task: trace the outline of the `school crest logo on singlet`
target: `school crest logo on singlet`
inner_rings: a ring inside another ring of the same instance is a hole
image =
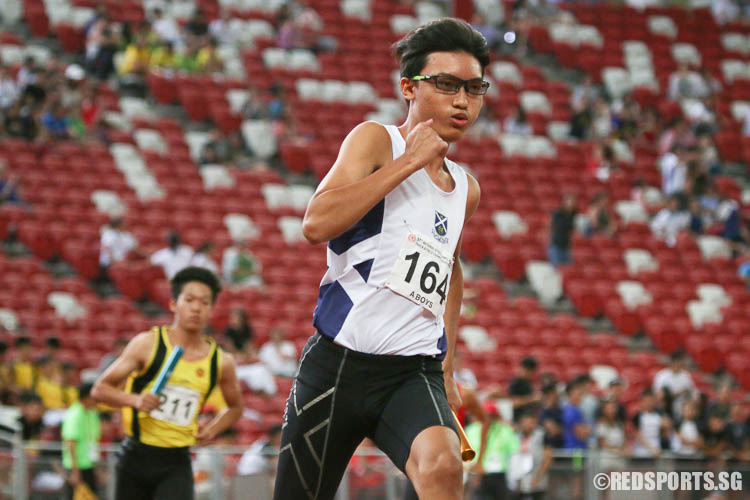
[[[448,230],[448,220],[446,216],[435,210],[435,220],[433,230],[433,235],[439,242],[444,244],[448,242],[447,234]]]

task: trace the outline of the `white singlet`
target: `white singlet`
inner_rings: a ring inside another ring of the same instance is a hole
[[[459,166],[446,158],[445,163],[455,184],[452,192],[446,192],[437,187],[424,169],[417,170],[389,193],[349,230],[329,242],[327,252],[328,269],[321,282],[320,293],[313,320],[318,331],[343,346],[358,351],[373,354],[444,356],[447,346],[444,330],[443,312],[447,298],[453,257],[464,223],[468,189],[467,173]],[[387,125],[394,160],[404,154],[406,142],[396,126]]]

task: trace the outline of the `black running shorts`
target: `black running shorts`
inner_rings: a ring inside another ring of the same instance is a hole
[[[131,439],[125,439],[116,469],[116,487],[115,500],[192,500],[194,496],[194,483],[189,448],[167,448],[155,447],[143,444]]]
[[[346,349],[316,332],[307,343],[300,358],[300,368],[286,405],[274,495],[274,500],[324,500],[333,498],[352,454],[364,438],[370,438],[404,473],[413,440],[424,429],[434,426],[448,426],[458,435],[445,392],[441,361],[431,357],[417,356],[372,355]]]

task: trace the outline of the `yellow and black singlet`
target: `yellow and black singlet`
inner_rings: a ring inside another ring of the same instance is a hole
[[[220,378],[221,350],[211,338],[205,338],[210,344],[209,354],[201,360],[193,361],[179,360],[160,397],[161,403],[159,407],[149,413],[138,411],[134,407],[123,408],[123,425],[125,433],[132,438],[146,445],[170,448],[184,447],[194,445],[197,428],[196,420],[203,405]],[[167,333],[167,326],[153,327],[156,339],[149,362],[141,372],[132,374],[128,379],[126,385],[126,392],[141,394],[150,391],[162,366],[169,357],[172,349]]]

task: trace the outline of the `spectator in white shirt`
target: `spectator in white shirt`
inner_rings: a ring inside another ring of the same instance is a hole
[[[261,348],[259,354],[260,359],[264,362],[273,373],[278,376],[294,377],[297,367],[297,350],[293,343],[284,339],[285,333],[283,330],[276,328],[271,331],[270,338]]]
[[[154,17],[152,24],[152,28],[159,36],[163,41],[171,43],[178,46],[182,43],[182,38],[179,26],[178,25],[174,18],[164,15],[163,9],[158,8],[153,11]]]
[[[7,109],[14,103],[19,96],[19,88],[6,66],[0,65],[0,109]]]
[[[671,443],[670,443],[672,451],[677,454],[684,457],[696,457],[699,453],[701,442],[700,433],[696,421],[698,414],[696,403],[693,401],[686,401],[682,408],[682,414],[681,421],[677,427],[677,431],[672,434]]]
[[[220,17],[214,20],[209,23],[209,34],[221,45],[227,44],[231,45],[234,41],[233,35],[230,29],[231,14],[228,9],[223,9],[221,12]]]
[[[679,65],[677,71],[673,72],[670,76],[668,84],[668,96],[670,100],[677,101],[690,98],[697,98],[704,89],[705,85],[699,74],[689,69],[688,65],[683,63]]]
[[[654,391],[659,392],[666,389],[673,398],[673,407],[670,409],[673,415],[682,415],[682,405],[688,400],[697,396],[697,390],[694,382],[688,371],[685,368],[685,362],[683,353],[677,351],[670,356],[670,366],[659,371],[654,375],[653,387]]]
[[[503,129],[504,133],[523,136],[530,136],[534,134],[531,126],[527,120],[526,114],[523,108],[519,107],[514,115],[508,116],[504,122]]]
[[[662,178],[662,190],[665,195],[670,195],[684,190],[687,177],[687,166],[684,159],[685,151],[680,145],[674,145],[672,150],[664,154],[659,160],[659,166]]]
[[[268,367],[259,357],[257,348],[251,343],[247,343],[243,352],[244,358],[241,363],[239,361],[236,368],[237,377],[239,381],[244,382],[251,391],[269,396],[277,394],[278,388],[273,375]]]
[[[134,236],[130,232],[122,230],[122,219],[118,217],[112,219],[109,224],[102,227],[100,239],[100,253],[99,262],[101,267],[106,269],[112,264],[124,260],[130,252],[137,249],[138,243]]]
[[[669,246],[675,246],[679,233],[688,229],[690,225],[691,217],[690,213],[681,207],[680,196],[674,195],[668,200],[668,206],[659,211],[650,224],[652,232],[655,237],[663,241]]]
[[[170,231],[167,236],[167,240],[168,246],[159,250],[150,256],[151,263],[162,267],[168,280],[170,279],[181,270],[190,265],[194,255],[193,249],[187,245],[181,245],[181,241],[179,235],[174,231]]]

